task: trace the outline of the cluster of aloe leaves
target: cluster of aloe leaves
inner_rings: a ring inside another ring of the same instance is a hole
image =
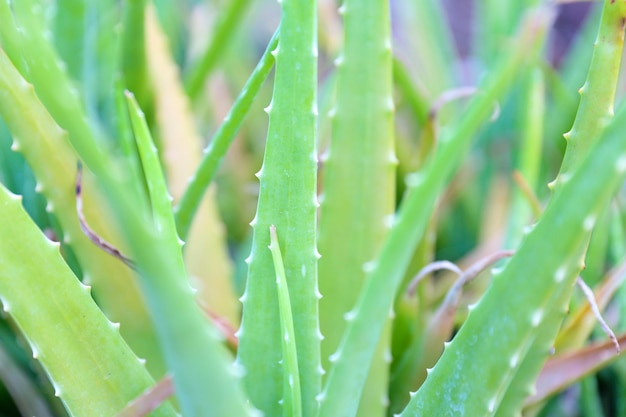
[[[44,416],[283,416],[287,417],[462,416],[626,416],[626,365],[615,348],[626,345],[626,244],[622,187],[626,174],[626,107],[618,105],[626,0],[607,0],[590,5],[574,40],[557,61],[551,44],[557,16],[571,6],[533,0],[511,2],[475,0],[472,39],[460,54],[453,36],[462,32],[437,1],[331,0],[232,1],[0,0],[0,302],[5,313],[0,322],[0,413]],[[597,324],[602,312],[619,336],[610,341]],[[574,287],[578,277],[593,289],[593,303]],[[107,241],[131,260],[124,262],[103,249]],[[468,284],[490,257],[499,263]],[[441,265],[461,273],[461,278],[435,270]]]

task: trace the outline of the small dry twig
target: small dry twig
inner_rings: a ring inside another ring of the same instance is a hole
[[[580,287],[583,293],[589,304],[592,311],[596,317],[602,328],[605,333],[606,333],[613,343],[618,354],[620,351],[620,345],[617,338],[615,334],[606,322],[603,317],[599,307],[598,306],[593,292],[579,275],[576,280],[577,285]]]
[[[443,260],[445,261],[438,261],[430,263],[420,270],[418,274],[412,279],[407,289],[408,296],[415,294],[417,286],[422,279],[432,273],[441,270],[448,270],[457,273],[459,276],[463,274],[463,271],[455,264],[449,261]]]
[[[132,269],[137,269],[131,259],[124,255],[115,247],[102,238],[88,225],[83,212],[82,189],[82,165],[80,160],[77,165],[77,170],[75,190],[76,198],[76,209],[81,229],[86,236],[95,244],[103,250],[113,256],[119,259]]]
[[[143,417],[160,406],[165,401],[174,393],[173,379],[169,374],[160,380],[153,386],[148,389],[138,397],[133,400],[122,410],[115,417]]]
[[[503,258],[512,256],[515,252],[511,250],[501,250],[482,258],[463,271],[455,264],[447,260],[433,262],[425,266],[413,279],[407,288],[407,294],[413,295],[419,282],[426,276],[433,272],[446,269],[456,273],[460,276],[452,286],[448,294],[447,298],[455,294],[467,283],[475,278],[476,276],[490,265]]]

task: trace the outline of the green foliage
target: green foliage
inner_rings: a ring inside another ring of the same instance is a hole
[[[0,266],[0,296],[3,307],[24,334],[35,359],[40,361],[53,383],[56,396],[60,397],[71,415],[88,415],[95,411],[102,415],[112,415],[149,386],[152,380],[142,363],[133,353],[119,334],[119,325],[108,321],[90,297],[88,287],[78,281],[60,255],[59,244],[49,241],[26,214],[21,206],[19,198],[0,186],[0,213],[3,218],[12,219],[1,223],[0,232],[3,257]],[[170,405],[162,405],[154,415],[165,416],[175,416],[174,411]],[[38,259],[35,263],[30,259],[33,253],[37,253]]]
[[[625,246],[623,184],[626,174],[626,106],[618,106],[626,0],[606,0],[593,6],[575,44],[557,66],[545,45],[557,13],[568,7],[540,1],[476,1],[471,41],[464,39],[453,12],[432,1],[345,0],[338,8],[331,1],[281,0],[278,5],[237,0],[209,5],[199,1],[0,0],[0,301],[5,313],[0,323],[0,379],[22,414],[89,416],[148,415],[329,417],[546,415],[574,398],[582,415],[626,415],[623,399],[598,389],[597,368],[609,367],[600,383],[618,391],[626,384],[623,361],[583,345],[604,335],[594,329],[594,310],[574,286],[579,273],[595,290],[599,310],[626,312],[622,275]],[[458,271],[504,247],[515,255],[467,285],[467,270],[459,281],[435,268],[442,265]],[[585,380],[565,398],[538,382],[567,374],[563,362]],[[235,277],[246,276],[240,312],[233,309],[229,324],[211,300],[234,297]],[[183,241],[200,233],[215,235],[222,222],[232,240],[215,239],[206,253]],[[198,265],[220,272],[216,281],[233,287],[204,287],[207,281],[192,275]],[[249,206],[257,206],[247,237],[237,214]],[[223,220],[200,208],[201,202],[219,203]],[[104,251],[105,241],[133,262],[124,263]],[[231,278],[227,265],[248,255]],[[84,165],[84,182],[75,185],[78,161]],[[458,264],[429,263],[445,256]],[[610,324],[623,333],[623,318]],[[195,296],[194,286],[214,295]],[[569,127],[565,149],[559,136]],[[185,140],[172,140],[176,129]],[[219,192],[206,192],[215,181]]]

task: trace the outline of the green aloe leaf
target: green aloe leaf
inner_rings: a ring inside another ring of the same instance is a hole
[[[389,2],[385,0],[345,0],[341,8],[344,21],[344,47],[335,61],[337,67],[335,104],[331,110],[332,134],[331,142],[323,157],[323,193],[321,197],[319,247],[322,256],[319,262],[319,286],[323,297],[320,301],[320,326],[324,339],[322,343],[322,364],[326,370],[332,367],[331,356],[337,349],[352,309],[366,278],[366,274],[362,266],[376,256],[389,229],[395,206],[395,174],[397,162],[394,149],[394,104],[392,94],[392,58]],[[380,416],[386,411],[389,368],[390,323],[373,360],[365,391],[361,399],[359,416]]]
[[[269,129],[262,168],[257,175],[260,181],[260,191],[256,216],[252,222],[253,238],[246,288],[243,298],[243,316],[239,336],[238,362],[245,368],[244,384],[252,404],[268,415],[276,416],[283,413],[280,401],[284,399],[279,310],[271,255],[267,249],[270,243],[269,227],[272,223],[280,232],[284,266],[289,286],[298,352],[298,365],[302,387],[302,410],[305,417],[316,415],[318,404],[316,398],[321,389],[320,340],[318,317],[317,261],[319,256],[316,248],[317,218],[317,126],[317,35],[316,2],[312,0],[283,0],[278,46],[273,53],[276,61],[276,74],[272,101],[266,110],[269,115]]]
[[[274,65],[274,58],[272,54],[278,44],[279,29],[277,29],[250,77],[247,81],[232,107],[207,147],[204,151],[202,161],[175,209],[177,228],[182,239],[186,239],[194,216],[200,204],[202,197],[215,175],[220,163],[238,131],[255,98]]]
[[[59,245],[49,241],[31,220],[21,206],[19,197],[12,195],[0,184],[0,215],[5,221],[0,222],[0,296],[4,309],[15,321],[29,343],[34,358],[40,361],[48,374],[55,389],[55,394],[61,398],[69,413],[74,416],[113,415],[123,408],[127,403],[154,383],[143,364],[134,354],[119,334],[119,325],[109,321],[91,298],[89,288],[85,286],[74,276],[59,252]],[[176,416],[170,405],[164,405],[150,415],[157,416]]]
[[[297,351],[295,341],[295,334],[288,286],[276,229],[272,224],[270,227],[270,244],[269,248],[271,252],[275,269],[279,308],[281,322],[282,352],[284,363],[284,369],[283,382],[284,388],[283,415],[286,417],[302,417],[301,387],[297,359]]]
[[[216,66],[236,32],[243,19],[244,14],[251,2],[250,0],[234,0],[227,3],[225,9],[220,15],[216,23],[212,34],[211,41],[203,52],[197,63],[195,63],[189,71],[186,84],[186,89],[191,100],[195,101],[203,90],[204,83],[212,71]]]

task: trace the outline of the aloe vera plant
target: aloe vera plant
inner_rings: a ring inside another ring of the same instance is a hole
[[[218,15],[207,19],[203,2],[0,0],[0,302],[6,314],[0,321],[0,379],[14,398],[0,397],[0,412],[14,404],[24,414],[87,416],[272,416],[311,417],[548,415],[573,398],[581,410],[617,407],[619,399],[595,390],[597,369],[604,368],[613,387],[626,386],[622,362],[604,343],[586,347],[601,311],[624,310],[622,267],[624,242],[622,185],[626,176],[625,107],[618,104],[626,1],[606,0],[594,7],[576,45],[558,67],[549,58],[545,44],[561,6],[533,1],[515,3],[478,2],[473,23],[474,41],[459,44],[466,60],[458,59],[459,27],[445,23],[456,15],[436,3],[345,0],[338,6],[310,0],[281,0],[277,6],[236,0],[214,8]],[[469,284],[467,265],[485,264],[499,252],[514,255]],[[250,205],[256,206],[247,237],[232,213]],[[583,73],[571,67],[589,65],[577,112],[571,98]],[[586,261],[590,267],[581,275],[594,288],[597,300],[574,287]],[[559,371],[568,385],[585,376],[580,389],[559,397]],[[551,118],[559,125],[572,124],[563,152]],[[440,265],[461,273],[459,281],[435,271]],[[623,324],[607,316],[608,326],[623,332]],[[248,180],[244,190],[231,190],[223,184],[238,184]]]

